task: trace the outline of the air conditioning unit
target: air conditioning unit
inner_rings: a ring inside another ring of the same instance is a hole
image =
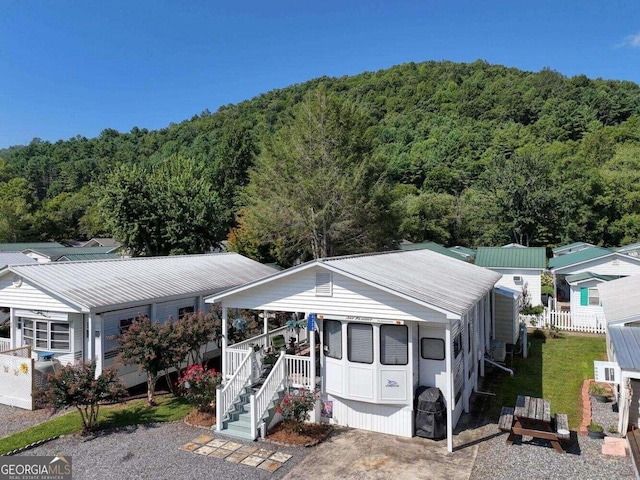
[[[506,357],[506,342],[496,339],[492,339],[490,343],[490,348],[489,353],[494,360],[498,362],[504,362]]]
[[[517,283],[522,283],[523,279],[522,280],[522,276],[517,275],[513,277],[514,282]]]

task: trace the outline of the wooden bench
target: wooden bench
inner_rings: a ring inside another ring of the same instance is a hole
[[[499,417],[498,427],[501,431],[506,432],[511,432],[513,424],[514,408],[508,407],[503,406],[501,410],[500,419]]]
[[[566,414],[555,414],[555,429],[558,439],[564,441],[568,441],[570,438],[570,432],[568,422],[568,418]]]

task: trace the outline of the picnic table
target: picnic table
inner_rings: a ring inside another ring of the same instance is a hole
[[[506,442],[510,446],[517,436],[528,436],[541,439],[549,440],[554,449],[561,453],[565,452],[559,442],[570,439],[568,427],[567,416],[563,414],[558,414],[552,419],[550,401],[545,399],[527,396],[518,396],[515,408],[503,407],[499,423],[499,429],[510,432]]]

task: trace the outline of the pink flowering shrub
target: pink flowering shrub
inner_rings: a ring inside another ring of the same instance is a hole
[[[183,393],[183,396],[201,412],[208,412],[214,407],[214,403],[216,396],[216,388],[221,382],[221,374],[212,369],[208,370],[197,363],[188,367],[178,379],[179,386]]]
[[[291,392],[285,392],[282,399],[276,408],[277,412],[281,414],[285,422],[291,425],[298,432],[302,431],[304,422],[309,418],[309,413],[314,407],[317,397],[315,393],[309,390],[301,389],[300,390]]]

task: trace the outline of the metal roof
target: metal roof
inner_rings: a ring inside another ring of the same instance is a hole
[[[459,260],[463,260],[461,255],[451,251],[447,248],[437,243],[433,242],[422,242],[418,243],[404,243],[400,245],[400,250],[406,250],[408,251],[426,249]]]
[[[619,278],[618,276],[607,275],[603,275],[591,272],[582,272],[575,274],[566,276],[566,281],[571,284],[572,283],[579,283],[584,281],[597,279],[603,281],[610,281]]]
[[[36,263],[36,260],[31,258],[24,254],[20,252],[0,252],[0,270],[9,265],[23,264],[27,264]]]
[[[622,323],[636,317],[640,314],[640,296],[637,295],[640,290],[640,275],[635,275],[603,283],[597,286],[607,322]]]
[[[498,273],[427,250],[416,250],[412,251],[399,251],[377,254],[319,259],[318,263],[323,264],[336,271],[341,272],[446,311],[461,315],[476,303],[480,297],[487,293],[502,276]]]
[[[30,243],[0,243],[0,252],[21,252],[28,249],[36,249],[59,248],[64,248],[64,245],[56,242],[34,242]]]
[[[62,255],[55,261],[78,261],[97,260],[118,259],[123,257],[119,254],[113,253],[96,253],[82,254],[78,254],[74,253]]]
[[[44,248],[30,248],[23,251],[24,252],[32,252],[47,257],[52,261],[56,261],[61,257],[72,254],[75,255],[89,255],[111,253],[118,249],[115,247],[109,247],[100,246],[96,247],[78,247]],[[106,257],[110,259],[114,257]]]
[[[640,327],[623,326],[616,325],[612,326],[608,326],[608,332],[615,355],[616,361],[622,370],[631,370],[640,371]]]
[[[56,295],[85,310],[97,309],[128,304],[138,304],[155,299],[193,295],[208,295],[253,281],[274,273],[273,269],[235,253],[138,258],[73,262],[56,262],[10,267],[2,273],[12,272],[49,293]]]
[[[585,242],[576,242],[565,245],[559,246],[551,250],[555,254],[566,250],[570,250],[582,247],[586,248],[588,247],[592,247],[595,245]]]
[[[464,257],[465,256],[475,257],[476,253],[476,250],[467,247],[459,246],[454,246],[447,249],[455,253],[459,254]]]
[[[623,253],[640,249],[640,242],[636,242],[636,243],[629,244],[624,246],[614,248],[615,251]]]
[[[601,247],[588,247],[588,248],[549,259],[549,268],[554,269],[566,267],[609,255],[613,253],[612,250]]]
[[[119,248],[122,244],[116,240],[112,238],[104,238],[94,237],[85,243],[84,245],[88,245],[94,243],[98,244],[99,246]],[[85,248],[87,247],[82,247]]]
[[[543,247],[528,247],[514,248],[492,247],[478,247],[476,255],[475,264],[479,266],[490,268],[507,268],[530,269],[545,269],[546,265],[546,249]]]

